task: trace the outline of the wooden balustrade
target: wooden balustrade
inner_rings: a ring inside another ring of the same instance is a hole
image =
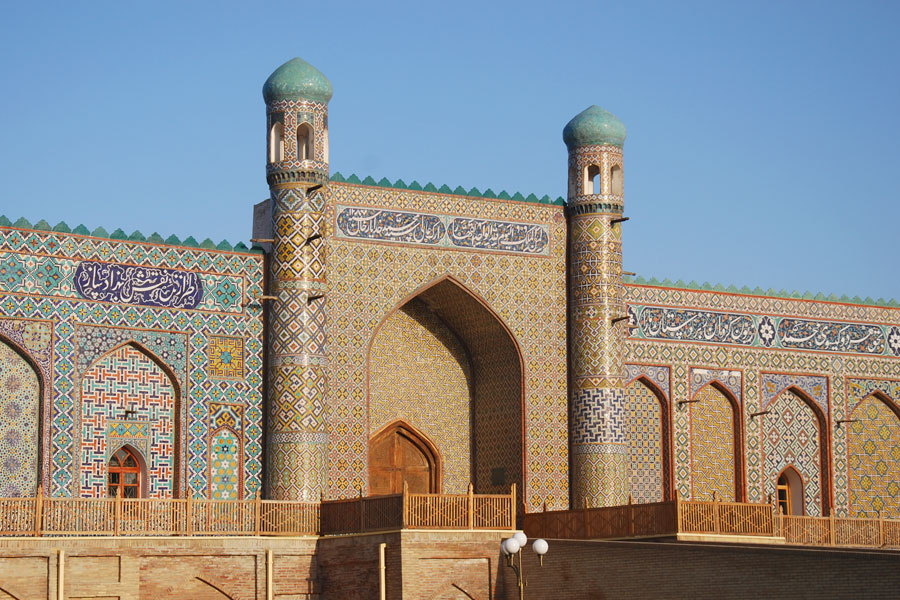
[[[0,536],[235,536],[264,535],[289,536],[325,534],[342,534],[415,528],[470,529],[515,529],[515,487],[508,495],[475,495],[471,487],[466,495],[426,494],[400,494],[309,503],[305,502],[253,500],[163,499],[84,498],[45,498],[40,488],[35,498],[0,498]]]
[[[340,534],[408,528],[413,529],[503,529],[510,530],[515,528],[515,485],[510,494],[498,495],[475,495],[471,484],[467,494],[411,494],[405,486],[402,494],[325,501],[321,503],[322,534]]]
[[[789,544],[824,546],[900,547],[900,521],[877,518],[818,517],[779,515],[777,519],[779,532]]]

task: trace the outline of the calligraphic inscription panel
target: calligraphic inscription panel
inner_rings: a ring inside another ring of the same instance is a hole
[[[549,226],[540,224],[502,221],[478,218],[344,206],[337,206],[335,236],[340,238],[365,240],[482,251],[491,251],[543,256],[549,255]]]
[[[203,288],[199,275],[195,272],[158,268],[85,261],[78,264],[74,278],[76,291],[80,297],[91,300],[162,307],[193,309],[198,306],[203,296]]]
[[[887,325],[851,323],[821,320],[801,319],[772,315],[750,314],[628,304],[629,339],[648,339],[697,342],[793,350],[798,349],[805,350],[891,356],[900,355],[900,347],[889,342],[896,328]]]

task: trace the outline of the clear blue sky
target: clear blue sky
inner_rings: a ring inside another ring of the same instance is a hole
[[[296,55],[308,60],[329,77],[335,90],[330,107],[331,172],[559,196],[566,193],[566,151],[560,136],[566,121],[591,104],[601,105],[626,123],[625,166],[626,211],[625,268],[649,277],[900,299],[897,228],[900,223],[900,2],[469,2],[440,3],[342,2],[111,2],[6,2],[0,27],[0,152],[1,212],[9,217],[124,229],[235,242],[250,238],[251,206],[266,197],[263,82],[272,70]]]

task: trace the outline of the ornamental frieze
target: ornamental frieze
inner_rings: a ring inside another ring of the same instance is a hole
[[[172,308],[193,309],[199,305],[203,296],[203,286],[199,275],[196,272],[89,261],[78,262],[74,277],[76,292],[81,298],[115,303],[123,303]]]
[[[784,349],[894,356],[900,356],[900,328],[886,325],[841,322],[762,315],[628,304],[628,338],[635,339],[698,342]]]
[[[483,251],[491,251],[542,256],[548,256],[550,238],[548,225],[402,211],[342,206],[337,206],[335,235],[339,238]]]

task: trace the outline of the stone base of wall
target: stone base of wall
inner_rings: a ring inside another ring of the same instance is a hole
[[[325,537],[284,538],[262,537],[184,538],[0,538],[0,600],[90,600],[187,599],[196,600],[322,600],[332,598],[344,600],[378,598],[380,579],[380,544],[385,544],[385,583],[388,598],[494,598],[504,582],[498,568],[499,543],[509,532],[405,531],[376,534]]]
[[[139,599],[344,600],[379,598],[380,546],[384,544],[386,597],[391,600],[453,599],[518,599],[515,577],[499,553],[499,543],[509,532],[408,531],[320,538],[25,538],[0,540],[0,600],[135,600]],[[725,598],[896,598],[900,583],[900,550],[810,549],[785,546],[752,546],[655,541],[605,542],[550,540],[550,549],[541,568],[529,546],[523,554],[528,583],[526,597],[533,599],[674,598],[718,599]]]

